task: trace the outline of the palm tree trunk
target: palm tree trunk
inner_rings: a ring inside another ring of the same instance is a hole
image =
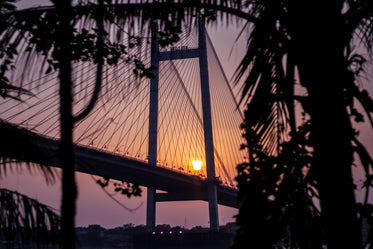
[[[73,147],[73,128],[74,122],[72,112],[72,91],[71,68],[71,55],[70,43],[72,35],[72,28],[70,24],[71,16],[71,5],[70,1],[56,1],[56,8],[58,12],[60,23],[58,41],[58,48],[60,68],[59,76],[60,82],[60,116],[61,138],[59,155],[62,168],[62,198],[61,213],[62,219],[61,223],[62,235],[62,249],[75,249],[75,221],[77,190],[75,179],[75,159]]]
[[[62,249],[70,249],[75,248],[75,221],[77,190],[75,178],[75,159],[73,147],[73,118],[71,114],[71,81],[70,83],[60,75],[61,82],[60,85],[60,97],[61,105],[60,109],[61,117],[61,125],[60,123],[61,130],[60,155],[60,159],[62,166],[62,200],[61,213],[62,219],[61,223],[62,233]],[[61,73],[66,70],[62,70],[62,64],[61,67]]]
[[[314,153],[313,172],[318,185],[320,197],[320,203],[325,230],[328,248],[345,248],[356,249],[361,248],[361,243],[356,211],[356,204],[351,169],[353,158],[353,152],[351,142],[351,127],[349,118],[344,103],[343,90],[336,84],[341,84],[344,79],[336,79],[338,74],[343,74],[343,69],[339,66],[340,70],[326,70],[319,75],[319,79],[312,80],[313,84],[308,87],[309,94],[311,102],[312,120],[312,126],[311,137],[314,147]],[[349,238],[345,240],[340,238]]]
[[[327,249],[358,249],[362,248],[361,234],[357,219],[356,206],[351,168],[353,160],[353,150],[351,142],[352,135],[352,129],[345,102],[344,89],[353,78],[347,70],[344,55],[344,47],[348,38],[344,32],[341,15],[342,3],[337,4],[333,1],[321,1],[311,2],[312,6],[298,7],[298,12],[296,18],[301,29],[296,32],[299,36],[294,38],[301,82],[307,88],[310,101],[312,124],[311,140],[314,146],[314,154],[313,173],[318,184],[323,225],[325,229]]]

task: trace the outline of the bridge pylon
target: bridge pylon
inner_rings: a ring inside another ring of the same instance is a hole
[[[158,32],[158,27],[157,23],[153,22],[152,25],[151,58],[151,66],[155,68],[152,72],[153,76],[150,81],[149,124],[149,130],[148,161],[149,166],[156,166],[157,158],[157,138],[158,116],[158,100],[159,78],[159,55]],[[155,198],[156,190],[153,188],[148,187],[147,192],[147,202],[146,225],[148,230],[152,230],[155,226],[156,206],[156,202]]]
[[[148,164],[151,166],[156,166],[157,160],[157,137],[158,115],[158,100],[159,78],[159,62],[161,61],[182,59],[199,58],[201,89],[204,137],[207,179],[207,193],[201,193],[201,199],[207,199],[209,204],[209,210],[210,230],[219,230],[217,190],[217,184],[215,172],[215,166],[213,138],[211,114],[211,104],[209,84],[208,66],[207,57],[206,42],[205,23],[203,18],[199,18],[199,27],[198,48],[173,51],[160,52],[158,40],[158,27],[155,21],[152,25],[151,58],[151,64],[154,68],[153,73],[153,77],[150,81],[150,97],[149,120],[149,150]],[[148,187],[147,194],[147,202],[146,225],[148,230],[152,230],[155,226],[156,208],[156,203],[157,195],[155,189]],[[187,200],[188,196],[180,199]]]

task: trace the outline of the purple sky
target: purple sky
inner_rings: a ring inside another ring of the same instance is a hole
[[[90,224],[97,224],[109,228],[123,225],[128,223],[141,224],[145,224],[146,196],[146,188],[141,188],[144,190],[142,197],[134,197],[130,199],[126,197],[118,195],[112,196],[130,209],[138,208],[137,210],[130,212],[119,205],[108,196],[95,182],[96,177],[78,173],[77,176],[79,192],[79,198],[77,204],[77,209],[76,226],[86,226]],[[2,176],[0,183],[0,188],[6,188],[18,191],[42,202],[58,210],[60,206],[60,179],[57,179],[56,183],[52,185],[47,185],[42,177],[36,172],[30,174],[27,170],[19,171],[13,170],[13,173],[9,172],[6,177]],[[174,203],[166,202],[157,204],[157,209],[156,224],[169,224],[173,226],[178,225],[190,228],[197,225],[208,226],[208,207],[207,202],[197,201],[191,202],[180,202]],[[233,28],[223,28],[219,25],[215,28],[210,28],[209,33],[227,76],[230,79],[239,62],[244,50],[245,43],[241,41],[237,44],[230,57],[230,52],[239,29]],[[234,221],[233,217],[239,210],[226,207],[219,206],[219,210],[220,224]],[[369,148],[373,148],[372,133],[372,129],[367,126],[358,124],[357,128],[361,131],[361,138]],[[359,179],[363,173],[358,165],[353,172]],[[372,90],[372,86],[367,82],[361,82],[362,86]],[[23,0],[23,2],[27,2],[33,6],[37,6],[34,1]],[[61,171],[56,170],[59,176]],[[356,181],[359,187],[359,180]],[[359,193],[358,199],[361,198]],[[370,77],[369,81],[372,82]]]
[[[142,197],[133,197],[130,199],[124,196],[116,195],[112,197],[116,199],[124,205],[131,209],[138,208],[134,211],[127,210],[118,204],[106,193],[101,188],[94,180],[99,178],[84,174],[77,173],[77,177],[79,196],[77,204],[77,209],[76,226],[86,226],[92,224],[97,224],[108,228],[120,226],[128,223],[141,224],[145,224],[146,212],[146,188],[143,186],[143,193]],[[58,178],[55,184],[48,186],[38,172],[31,173],[26,170],[18,171],[14,170],[0,180],[0,187],[16,190],[40,201],[58,210],[60,206],[61,193],[60,188],[60,170],[56,170]],[[157,203],[156,224],[166,224],[184,226],[188,228],[199,225],[208,227],[208,206],[207,202],[199,201],[190,201],[186,202],[171,202]],[[220,59],[224,69],[227,73],[228,80],[230,79],[239,60],[240,51],[234,50],[230,57],[230,53],[238,30],[234,28],[227,29],[219,26],[215,28],[210,28],[210,36]],[[219,216],[221,225],[234,221],[233,217],[239,210],[222,206],[219,206]],[[111,195],[115,191],[109,191]]]
[[[141,197],[133,197],[129,199],[125,196],[117,195],[113,197],[129,208],[132,209],[139,207],[134,211],[128,211],[119,205],[108,196],[94,180],[90,175],[79,173],[77,175],[79,194],[77,205],[78,212],[76,219],[77,226],[86,226],[92,224],[98,224],[104,227],[109,228],[120,226],[128,223],[141,224],[145,224],[146,200],[146,188],[141,188],[145,191]],[[60,179],[54,185],[47,185],[39,173],[35,172],[31,174],[25,170],[22,172],[8,173],[8,176],[0,180],[0,188],[6,188],[16,190],[33,198],[37,199],[43,203],[52,207],[58,210],[60,206]],[[197,201],[173,203],[169,202],[161,203],[157,203],[157,211],[156,224],[166,224],[184,226],[188,228],[199,225],[208,227],[208,209],[207,202]],[[236,209],[219,206],[220,223],[223,224],[233,221],[232,216],[238,213]],[[109,191],[112,195],[115,191]],[[59,169],[57,174],[60,175]]]

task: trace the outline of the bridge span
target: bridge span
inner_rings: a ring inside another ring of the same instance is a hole
[[[78,172],[86,173],[121,181],[136,183],[142,186],[153,188],[167,192],[168,193],[156,193],[156,201],[176,201],[199,200],[209,201],[207,193],[209,184],[217,184],[217,190],[218,204],[230,207],[237,208],[237,190],[220,184],[218,180],[212,183],[200,177],[194,175],[190,175],[166,168],[150,166],[147,162],[140,161],[133,158],[129,158],[111,153],[90,148],[83,146],[75,145],[76,164]],[[47,165],[57,167],[62,167],[57,157],[57,153],[59,141],[42,136],[38,136],[37,142],[47,155],[48,160]]]
[[[212,230],[219,230],[218,204],[236,208],[237,190],[234,183],[236,172],[235,166],[247,160],[246,152],[239,149],[244,142],[240,129],[243,118],[232,90],[212,43],[206,32],[203,17],[193,29],[182,33],[179,42],[173,45],[182,49],[175,49],[171,46],[163,47],[159,45],[158,23],[152,23],[151,36],[140,34],[141,46],[130,53],[133,58],[139,58],[147,68],[152,68],[153,77],[134,77],[134,67],[122,59],[117,65],[104,65],[101,91],[95,107],[85,119],[76,123],[74,129],[75,149],[78,171],[121,181],[132,182],[147,187],[147,212],[146,225],[151,230],[155,225],[156,201],[208,200],[210,226]],[[35,96],[23,96],[22,101],[7,99],[0,103],[0,120],[35,133],[36,141],[49,156],[43,164],[61,168],[57,157],[58,143],[60,139],[59,84],[57,71],[25,84]],[[74,62],[72,75],[74,82],[73,87],[74,113],[81,113],[92,98],[97,80],[96,65],[90,61]],[[191,168],[192,161],[199,161],[203,166],[199,173]],[[30,155],[35,161],[29,160],[38,164],[36,155]],[[194,34],[199,34],[196,40]]]

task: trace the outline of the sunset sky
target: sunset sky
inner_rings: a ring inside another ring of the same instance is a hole
[[[78,173],[77,174],[79,197],[77,204],[77,209],[76,226],[86,226],[92,224],[98,224],[106,228],[121,226],[128,223],[141,224],[145,224],[146,208],[146,189],[144,186],[142,197],[133,197],[130,199],[124,196],[117,195],[110,197],[115,191],[109,189],[107,194],[95,182],[99,177]],[[26,170],[8,172],[0,181],[0,187],[18,191],[52,207],[59,211],[61,198],[60,187],[60,170],[56,169],[57,180],[55,184],[47,185],[38,172],[34,172],[30,173]],[[199,225],[208,227],[208,202],[196,201],[171,203],[169,202],[157,203],[157,211],[156,224],[166,224],[184,226],[188,228]],[[236,28],[224,28],[219,25],[218,26],[209,28],[209,34],[228,77],[230,79],[243,51],[233,45],[238,32]],[[233,217],[239,210],[219,205],[219,217],[221,225],[234,221]],[[130,209],[128,210],[115,202],[112,198],[114,198],[121,203]],[[36,6],[34,0],[30,6]],[[232,47],[236,48],[230,54]]]
[[[142,188],[143,192],[142,197],[133,197],[129,200],[126,196],[113,195],[114,191],[110,188],[107,193],[95,182],[100,177],[77,173],[77,177],[79,196],[77,204],[77,208],[76,226],[86,226],[92,224],[98,224],[104,227],[109,228],[120,226],[130,223],[134,223],[136,225],[145,224],[146,208],[146,187]],[[16,190],[52,207],[58,211],[60,207],[61,191],[60,170],[56,169],[57,178],[55,183],[51,185],[47,185],[39,173],[35,171],[31,173],[26,170],[21,170],[13,169],[11,173],[9,170],[6,176],[2,175],[0,181],[0,188],[7,188],[12,190]],[[156,224],[166,224],[184,226],[188,228],[199,225],[208,227],[208,202],[196,201],[172,203],[168,202],[161,203],[157,203]],[[220,24],[215,27],[209,27],[208,31],[228,78],[231,78],[244,52],[245,43],[243,38],[237,43],[234,42],[240,29],[233,26],[228,28]],[[372,129],[365,125],[359,124],[355,127],[360,131],[360,136],[365,144],[373,151]],[[221,225],[234,221],[233,216],[239,211],[236,209],[219,206],[219,217]],[[362,172],[358,162],[354,169],[354,173],[357,179],[356,182],[359,188]],[[368,88],[373,96],[372,77],[366,81],[361,82],[362,87]],[[36,1],[28,0],[22,0],[20,6],[37,6]],[[123,205],[129,209],[127,209],[117,203],[112,198],[118,201]],[[359,192],[358,200],[362,198]],[[39,1],[43,3],[47,1]]]

